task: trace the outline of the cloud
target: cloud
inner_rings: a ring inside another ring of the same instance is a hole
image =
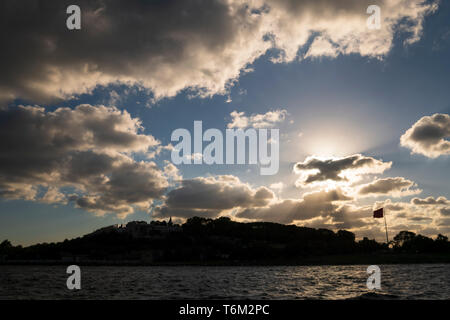
[[[394,204],[388,204],[384,207],[388,210],[393,211],[400,211],[405,210],[405,207],[400,203],[396,203]]]
[[[410,217],[409,220],[415,222],[424,222],[428,223],[433,221],[433,219],[428,217],[418,216],[414,216],[416,217]]]
[[[417,184],[410,180],[406,179],[402,177],[388,177],[390,178],[377,179],[372,182],[363,185],[359,187],[358,194],[364,196],[384,196],[401,197],[419,193],[423,190],[417,189],[411,189],[418,186]]]
[[[417,198],[413,198],[411,201],[412,204],[417,205],[443,205],[450,204],[450,201],[445,198],[446,197],[441,196],[437,198],[431,196],[424,199]]]
[[[159,145],[155,147],[147,153],[147,157],[148,159],[152,159],[159,155],[164,151],[171,151],[173,150],[173,146],[170,142],[167,146]]]
[[[299,162],[294,165],[294,171],[301,176],[296,183],[299,186],[305,187],[309,185],[319,184],[322,182],[341,182],[350,183],[359,180],[361,175],[370,174],[377,174],[382,173],[391,167],[392,162],[384,162],[371,157],[363,156],[359,154],[338,158],[322,158],[314,156],[307,157],[303,162]]]
[[[338,53],[336,49],[330,41],[321,36],[315,38],[308,50],[305,56],[305,58],[312,57],[321,57],[325,56],[334,58],[337,57]]]
[[[372,209],[375,210],[381,207],[382,207],[390,211],[400,212],[403,211],[407,210],[410,206],[410,204],[409,203],[397,202],[394,203],[390,200],[392,199],[387,199],[383,201],[376,201],[373,206]]]
[[[284,189],[285,186],[283,182],[276,182],[278,183],[274,183],[270,184],[270,188],[279,192],[283,189]]]
[[[381,240],[385,238],[384,224],[373,218],[373,209],[381,207],[387,209],[389,228],[390,232],[397,232],[406,229],[425,234],[435,235],[439,232],[445,232],[445,215],[448,211],[429,207],[425,210],[408,202],[393,202],[389,199],[378,201],[373,205],[359,205],[356,199],[345,193],[340,189],[328,190],[324,189],[304,194],[301,199],[282,199],[270,202],[267,206],[255,208],[240,208],[234,218],[253,221],[269,221],[287,224],[292,223],[303,226],[317,228],[326,228],[334,230],[345,229],[354,232],[360,237],[366,236],[375,237]]]
[[[357,54],[378,59],[390,51],[395,33],[407,34],[406,45],[419,40],[425,17],[437,8],[436,2],[392,0],[375,2],[382,9],[380,30],[368,30],[366,8],[375,1],[293,0],[215,0],[141,1],[137,0],[121,1],[80,0],[76,3],[82,9],[81,30],[69,31],[64,24],[67,18],[66,9],[71,1],[36,1],[29,3],[8,0],[2,2],[3,31],[0,37],[2,45],[0,64],[2,75],[0,79],[0,100],[27,99],[40,103],[55,99],[64,99],[76,94],[90,92],[95,86],[115,83],[136,84],[152,92],[155,100],[175,95],[186,88],[193,95],[207,97],[216,94],[226,94],[242,74],[251,71],[250,65],[272,48],[280,54],[271,60],[277,62],[290,62],[297,58],[298,49],[307,46],[311,38],[319,34],[308,52],[308,56],[335,56],[339,54]]]
[[[352,204],[346,204],[339,207],[336,211],[332,213],[331,218],[326,226],[326,227],[336,229],[340,229],[355,230],[362,227],[367,229],[367,227],[376,224],[371,217],[372,211],[370,206],[359,206]]]
[[[36,196],[38,191],[36,187],[30,184],[26,183],[14,182],[0,181],[0,197],[5,199],[14,200],[21,199],[30,200],[34,200]]]
[[[236,215],[237,218],[275,222],[288,224],[297,221],[306,220],[321,216],[330,216],[340,207],[334,202],[347,201],[353,200],[352,198],[347,196],[340,189],[328,190],[330,191],[322,190],[305,194],[302,199],[287,199],[278,201],[264,207],[256,208],[251,207],[240,210]]]
[[[260,187],[255,189],[240,181],[237,177],[229,175],[223,175],[215,177],[200,177],[182,181],[181,186],[168,192],[163,205],[156,207],[153,214],[156,217],[167,217],[172,216],[185,218],[197,215],[209,217],[217,217],[222,211],[243,207],[258,207],[267,205],[274,197],[273,192],[265,187]]]
[[[164,164],[165,162],[164,170],[163,170],[165,175],[170,178],[176,181],[181,181],[182,177],[179,173],[179,172],[178,168],[169,161],[165,159]]]
[[[382,201],[378,201],[373,205],[372,209],[383,207],[388,210],[385,211],[388,222],[388,226],[390,233],[398,232],[406,229],[415,232],[431,236],[435,236],[439,233],[448,233],[449,222],[445,214],[449,208],[445,205],[446,197],[439,197],[437,198],[429,197],[425,199],[414,198],[409,202],[393,202],[389,199]],[[364,228],[354,229],[360,234],[364,234]]]
[[[18,199],[35,200],[50,203],[73,201],[77,207],[101,214],[113,212],[125,215],[133,212],[135,207],[148,208],[153,200],[161,197],[168,184],[163,172],[152,162],[136,161],[130,156],[134,153],[146,153],[150,149],[158,146],[159,142],[152,136],[138,133],[142,128],[140,120],[133,118],[125,111],[121,111],[113,107],[95,106],[84,104],[71,109],[67,108],[58,108],[53,111],[48,111],[38,106],[22,106],[0,110],[0,148],[3,152],[0,158],[0,196],[9,199]],[[69,195],[60,188],[76,190]],[[40,189],[45,189],[44,197],[38,197]]]
[[[89,92],[95,86],[119,82],[137,84],[152,90],[156,99],[173,96],[181,90],[189,88],[200,96],[225,93],[227,88],[244,70],[247,64],[252,62],[268,48],[269,44],[262,40],[260,15],[255,13],[241,1],[180,1],[167,2],[130,0],[125,3],[121,1],[93,1],[81,0],[76,3],[82,8],[81,30],[69,31],[65,25],[67,7],[71,1],[47,1],[24,4],[7,1],[2,8],[4,21],[7,26],[1,41],[9,44],[2,52],[2,76],[0,86],[3,98],[19,97],[45,101],[51,98],[66,98],[74,94]]]
[[[112,212],[118,213],[123,217],[134,212],[135,207],[141,210],[148,210],[152,204],[153,200],[161,198],[168,185],[167,181],[158,167],[152,162],[136,162],[130,159],[125,159],[111,167],[109,171],[102,173],[103,182],[88,180],[83,187],[87,189],[88,195],[79,196],[74,200],[77,206],[83,209],[101,214]],[[105,174],[110,177],[104,179]],[[97,176],[96,179],[101,178]]]
[[[314,32],[319,34],[305,55],[309,57],[320,56],[328,56],[333,57],[339,54],[358,54],[371,57],[381,57],[387,54],[391,48],[394,34],[399,31],[408,34],[404,44],[412,44],[420,39],[424,17],[437,9],[437,2],[411,1],[396,0],[390,1],[352,0],[337,1],[327,0],[306,0],[300,1],[296,0],[266,1],[271,9],[266,19],[272,24],[271,31],[276,47],[281,50],[279,57],[275,60],[284,62],[291,61],[297,57],[298,49],[306,44]],[[369,30],[366,23],[369,16],[365,13],[369,5],[380,5],[381,13],[381,28],[377,30]]]
[[[229,128],[233,128],[244,129],[248,127],[257,128],[269,128],[273,127],[278,123],[283,122],[288,114],[287,111],[283,109],[278,110],[270,111],[264,114],[254,114],[249,117],[245,116],[245,112],[239,112],[235,111],[231,112],[232,121],[226,125]]]
[[[448,139],[450,136],[450,116],[447,114],[435,114],[431,116],[425,116],[420,119],[400,137],[400,142],[402,146],[411,149],[412,153],[422,154],[423,155],[430,158],[435,158],[444,155],[450,154],[450,142]]]
[[[359,237],[366,236],[384,239],[384,224],[380,224],[378,220],[373,218],[373,208],[383,207],[387,209],[389,222],[389,228],[391,232],[399,232],[407,226],[409,230],[431,235],[446,231],[445,218],[449,213],[441,208],[421,207],[409,202],[393,202],[389,199],[377,202],[373,205],[361,205],[357,203],[357,199],[339,188],[333,189],[324,189],[305,193],[300,199],[281,199],[276,197],[273,192],[264,187],[254,188],[242,182],[235,176],[226,175],[214,177],[202,177],[182,181],[180,186],[168,193],[161,205],[154,207],[153,217],[173,217],[184,219],[195,216],[209,217],[228,216],[239,221],[264,221],[288,224],[293,224],[315,228],[346,229],[356,233]],[[384,183],[376,183],[373,192],[391,194],[396,192],[403,194],[416,184],[404,178],[390,178],[396,180],[386,188]]]
[[[40,201],[48,204],[59,203],[66,203],[67,201],[66,195],[62,193],[55,187],[49,187],[44,195],[40,200]]]

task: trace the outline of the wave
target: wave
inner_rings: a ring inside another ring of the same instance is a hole
[[[384,294],[372,292],[368,292],[358,296],[349,298],[346,300],[394,300],[401,299],[401,297],[396,295],[390,294]]]

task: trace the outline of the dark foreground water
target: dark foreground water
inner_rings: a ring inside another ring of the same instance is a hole
[[[0,266],[0,299],[337,299],[360,298],[391,299],[450,299],[450,264],[435,264],[433,265],[381,265],[381,290],[377,290],[375,294],[365,286],[368,277],[366,265],[344,266],[288,266],[266,267],[139,267],[81,267],[81,290],[71,291],[66,288],[67,273],[64,266]]]

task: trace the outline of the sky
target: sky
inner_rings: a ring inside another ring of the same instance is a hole
[[[404,229],[432,237],[450,234],[450,89],[450,4],[445,1],[400,0],[384,1],[281,0],[175,1],[77,1],[81,11],[81,29],[69,30],[66,25],[68,2],[32,1],[26,4],[7,0],[1,2],[2,40],[0,87],[0,239],[9,239],[14,244],[26,245],[74,238],[108,225],[136,220],[172,219],[180,223],[193,216],[212,218],[227,216],[237,221],[266,221],[320,228],[351,230],[358,238],[367,237],[384,241],[384,220],[372,218],[372,210],[385,207],[390,237]],[[224,133],[226,129],[279,129],[279,171],[273,175],[261,175],[259,164],[174,164],[171,155],[177,142],[170,139],[174,129],[185,128],[193,134],[194,121],[202,121],[203,129],[214,128]],[[381,10],[379,30],[367,28],[368,5],[378,5]]]

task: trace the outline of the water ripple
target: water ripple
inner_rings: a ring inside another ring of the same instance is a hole
[[[82,289],[78,291],[71,291],[66,288],[67,273],[63,266],[0,266],[0,299],[450,299],[450,269],[448,264],[430,265],[381,265],[381,290],[373,291],[367,289],[366,284],[367,277],[366,270],[367,266],[290,266],[268,267],[132,267],[82,267]]]

